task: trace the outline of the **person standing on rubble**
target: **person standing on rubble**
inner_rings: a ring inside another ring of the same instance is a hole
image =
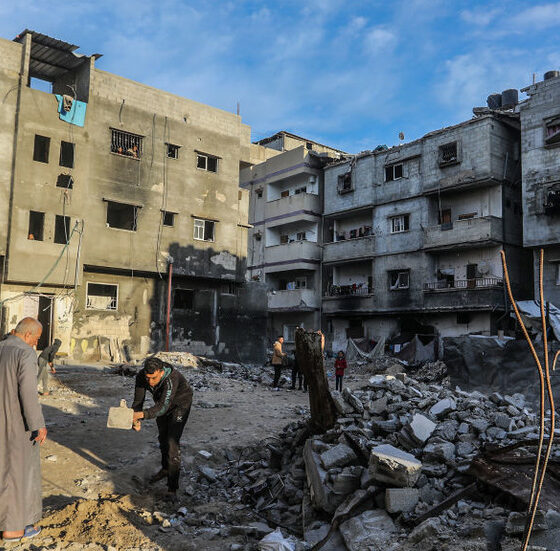
[[[157,423],[162,467],[155,475],[150,478],[150,483],[154,483],[167,477],[168,492],[167,497],[171,499],[175,498],[179,483],[181,461],[180,450],[180,440],[192,406],[193,390],[183,375],[170,365],[155,357],[149,357],[144,363],[143,369],[137,374],[136,381],[134,399],[132,406],[134,411],[133,420],[133,429],[139,432],[141,428],[141,421],[155,418]],[[153,394],[154,406],[143,410],[146,390]]]
[[[46,441],[47,431],[38,398],[37,389],[37,357],[33,347],[36,346],[42,332],[42,324],[35,319],[27,317],[20,321],[11,335],[0,343],[0,529],[4,541],[18,542],[23,538],[32,538],[40,533],[42,529],[34,526],[42,517],[41,469],[39,447]]]
[[[284,341],[284,336],[279,336],[273,346],[273,353],[272,357],[271,362],[274,368],[274,373],[273,390],[278,391],[279,389],[279,383],[283,362],[286,355],[282,350],[282,345]]]
[[[54,339],[53,343],[42,351],[38,358],[38,377],[39,381],[42,385],[42,390],[41,395],[46,396],[50,395],[48,384],[49,374],[48,376],[49,369],[46,367],[49,366],[52,374],[56,374],[56,370],[54,366],[54,359],[62,343],[59,339]]]
[[[335,366],[335,380],[336,390],[342,391],[343,379],[344,374],[347,367],[347,362],[345,358],[345,355],[343,351],[339,351],[336,358],[334,368]]]

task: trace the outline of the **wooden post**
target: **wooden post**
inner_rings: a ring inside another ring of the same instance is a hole
[[[307,331],[301,328],[297,328],[295,333],[296,355],[299,367],[302,371],[307,381],[311,414],[311,422],[314,427],[321,432],[325,432],[334,426],[337,416],[337,411],[330,392],[324,367],[321,343],[322,337],[319,333]]]

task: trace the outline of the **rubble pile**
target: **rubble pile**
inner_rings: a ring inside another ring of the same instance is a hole
[[[396,375],[379,374],[371,377],[365,387],[353,392],[348,389],[332,393],[340,416],[334,428],[321,435],[311,435],[304,421],[288,425],[280,436],[229,460],[226,467],[216,470],[200,464],[191,473],[193,484],[204,485],[206,495],[218,494],[224,500],[249,504],[257,516],[298,539],[297,549],[309,548],[330,534],[326,549],[430,549],[429,545],[446,542],[450,549],[458,549],[465,538],[480,538],[483,550],[491,537],[515,534],[515,530],[506,527],[509,511],[489,495],[464,496],[442,511],[413,528],[424,514],[451,495],[471,485],[474,479],[467,472],[471,461],[487,443],[506,445],[537,436],[536,415],[526,407],[523,395],[485,395],[418,381],[401,373]]]

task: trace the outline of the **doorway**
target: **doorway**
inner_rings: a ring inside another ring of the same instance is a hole
[[[39,305],[37,318],[43,327],[42,333],[37,345],[37,350],[42,350],[51,344],[52,340],[53,312],[53,297],[46,295],[39,295]]]

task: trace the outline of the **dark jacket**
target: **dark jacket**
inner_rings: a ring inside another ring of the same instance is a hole
[[[159,384],[153,388],[148,383],[145,377],[145,369],[143,369],[137,374],[134,399],[132,406],[133,411],[143,411],[145,420],[169,414],[176,409],[189,410],[192,404],[193,392],[191,387],[182,374],[171,366],[166,364],[163,377]],[[147,409],[143,409],[146,390],[153,394],[154,406]]]
[[[58,351],[62,343],[59,339],[55,339],[52,344],[44,349],[39,356],[48,363],[52,363],[53,362]]]

